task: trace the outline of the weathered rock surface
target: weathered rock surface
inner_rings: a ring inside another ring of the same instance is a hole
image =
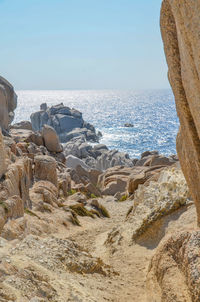
[[[200,276],[200,256],[199,252],[200,248],[200,231],[195,231],[189,232],[185,232],[177,233],[169,238],[166,242],[159,247],[151,261],[147,278],[147,284],[149,301],[162,302],[168,302],[172,301],[177,302],[196,302],[200,301],[200,288],[199,284]]]
[[[76,138],[72,138],[68,143],[64,144],[64,152],[65,156],[72,155],[79,158],[80,159],[85,162],[85,164],[91,168],[92,169],[96,169],[101,171],[105,171],[107,169],[112,167],[121,165],[122,166],[130,167],[134,166],[134,160],[130,159],[128,154],[121,152],[117,150],[109,150],[106,146],[102,144],[98,144],[93,147],[87,143],[84,137],[80,137]]]
[[[98,186],[101,190],[103,195],[114,195],[117,193],[122,193],[127,194],[127,196],[134,194],[135,190],[137,189],[139,184],[143,184],[159,175],[160,173],[166,166],[156,166],[152,167],[140,166],[128,167],[120,166],[116,166],[107,170],[99,176],[98,181]]]
[[[199,36],[200,22],[200,5],[199,1],[192,1],[164,0],[162,4],[161,17],[161,28],[165,52],[169,70],[169,80],[173,90],[175,97],[177,111],[180,122],[180,129],[177,138],[177,151],[180,161],[182,169],[188,184],[197,209],[198,224],[200,225],[200,122],[199,118],[200,110],[200,105],[199,101],[200,93],[200,84],[199,80],[200,66],[199,52],[200,42]]]
[[[64,106],[63,103],[56,105],[49,108],[43,103],[39,111],[32,114],[31,117],[32,126],[35,131],[41,131],[45,124],[50,126],[54,128],[60,139],[63,143],[68,141],[72,139],[73,137],[82,136],[87,140],[95,142],[98,142],[99,138],[98,134],[96,134],[95,128],[90,124],[85,122],[82,117],[82,113],[77,110]]]
[[[59,139],[55,130],[51,127],[47,125],[44,125],[42,131],[42,135],[44,142],[44,144],[48,151],[53,152],[62,152],[63,149],[60,143]]]
[[[33,130],[32,127],[32,125],[30,121],[21,121],[21,122],[13,124],[11,127],[13,129],[20,129]]]
[[[14,110],[16,109],[17,103],[17,95],[15,94],[13,86],[6,80],[2,77],[0,77],[0,127],[6,130],[7,130],[14,118]]]
[[[53,158],[47,155],[39,155],[35,157],[35,162],[34,160],[35,165],[34,172],[35,178],[38,180],[43,180],[51,182],[57,187],[58,183],[57,171],[57,167],[56,160]]]
[[[148,186],[140,185],[139,186],[134,195],[133,206],[132,210],[129,214],[128,219],[131,224],[132,222],[132,238],[135,239],[139,236],[143,234],[153,223],[157,221],[161,218],[171,213],[190,202],[190,196],[187,184],[181,170],[176,168],[167,168],[161,172],[157,181],[151,181]]]

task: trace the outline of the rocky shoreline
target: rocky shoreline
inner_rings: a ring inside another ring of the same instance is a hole
[[[102,134],[96,131],[94,126],[83,120],[82,113],[61,104],[48,108],[46,104],[41,104],[40,111],[31,114],[31,120],[13,124],[14,110],[17,105],[17,97],[11,84],[0,77],[0,118],[0,156],[0,302],[11,301],[23,302],[70,301],[121,301],[146,301],[145,297],[144,284],[151,284],[156,274],[161,274],[157,263],[160,253],[167,254],[167,245],[171,246],[171,240],[157,251],[157,245],[165,239],[165,234],[171,235],[175,231],[168,226],[171,216],[177,215],[176,221],[183,230],[195,221],[195,211],[184,176],[181,170],[179,161],[176,155],[166,157],[155,151],[145,151],[139,159],[131,159],[129,155],[115,150],[110,150],[100,142]],[[132,272],[137,276],[137,266],[144,273],[147,268],[142,266],[141,261],[147,266],[151,262],[146,281],[146,276],[133,277]],[[186,223],[183,214],[189,207],[192,223]],[[190,268],[196,274],[196,265]],[[155,250],[155,255],[152,259],[151,250]],[[146,246],[145,254],[140,246]],[[144,256],[138,261],[138,253]],[[187,255],[182,257],[183,261],[187,261]],[[184,241],[177,235],[178,242]],[[191,282],[195,281],[190,273]],[[173,300],[178,302],[190,300]],[[154,301],[162,301],[154,297]],[[136,253],[133,261],[132,254]],[[122,262],[120,254],[124,257]],[[125,284],[128,277],[129,283]],[[138,299],[136,294],[139,289]]]

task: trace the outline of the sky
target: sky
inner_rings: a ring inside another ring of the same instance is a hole
[[[1,43],[0,52],[0,74],[9,80],[14,86],[16,90],[23,89],[136,89],[157,89],[168,88],[167,69],[159,27],[159,19],[161,0],[0,0],[0,39]]]

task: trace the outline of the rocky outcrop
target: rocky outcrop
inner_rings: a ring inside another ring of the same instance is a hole
[[[135,239],[139,236],[143,234],[153,223],[157,221],[161,218],[173,212],[183,206],[187,205],[190,201],[190,196],[187,184],[181,170],[173,167],[174,168],[166,168],[161,172],[157,181],[151,181],[148,186],[143,185],[139,185],[138,189],[135,191],[132,211],[129,213],[128,220],[132,225],[132,238]]]
[[[164,0],[162,4],[161,17],[161,27],[162,35],[166,57],[169,69],[169,80],[172,87],[175,98],[177,111],[180,122],[180,129],[177,138],[177,150],[183,172],[188,184],[197,209],[198,224],[200,225],[200,122],[199,118],[200,110],[199,100],[200,96],[200,80],[199,82],[200,66],[199,52],[200,42],[199,36],[200,22],[200,10],[199,1],[192,1]]]
[[[13,124],[11,127],[13,129],[20,129],[33,130],[32,127],[32,125],[30,121],[21,121],[21,122]]]
[[[144,184],[154,179],[158,178],[160,172],[167,166],[158,166],[150,167],[140,166],[128,167],[120,166],[116,166],[107,170],[99,176],[98,181],[98,187],[100,188],[103,195],[114,195],[117,193],[122,193],[128,196],[132,196],[140,184]]]
[[[52,183],[57,187],[58,183],[57,172],[57,164],[55,159],[50,156],[44,155],[39,155],[37,156],[36,156],[34,161],[35,165],[34,170],[35,179],[37,180],[41,180],[48,181]]]
[[[169,238],[166,242],[159,247],[151,261],[147,278],[147,284],[149,301],[161,302],[159,301],[168,302],[196,302],[200,301],[200,288],[199,284],[200,276],[200,272],[199,268],[200,264],[200,256],[199,252],[200,246],[200,231],[195,231],[189,232],[185,232],[177,233]]]
[[[13,86],[6,80],[2,77],[0,77],[0,127],[5,130],[8,130],[9,126],[13,120],[14,118],[14,110],[16,109],[17,103],[17,95],[15,94]]]
[[[117,150],[109,150],[106,146],[102,144],[98,144],[93,147],[93,146],[89,145],[83,137],[79,138],[78,136],[78,138],[74,138],[69,141],[68,143],[64,144],[64,153],[66,157],[72,155],[79,158],[80,159],[85,162],[85,164],[91,168],[92,169],[97,169],[101,171],[104,171],[109,168],[116,166],[123,166],[130,167],[134,166],[134,160],[130,159],[129,155],[125,153],[121,152]]]
[[[95,128],[90,124],[84,121],[82,117],[82,113],[75,109],[71,109],[65,106],[64,107],[63,103],[48,108],[46,104],[42,104],[41,110],[32,114],[31,117],[32,126],[35,131],[41,131],[45,124],[50,126],[54,128],[60,139],[62,143],[69,141],[72,137],[83,136],[87,140],[95,142],[98,142],[99,137],[96,133]]]

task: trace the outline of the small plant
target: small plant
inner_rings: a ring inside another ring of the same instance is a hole
[[[99,210],[102,215],[103,216],[107,218],[110,218],[110,215],[108,211],[104,206],[100,204],[99,206]]]
[[[39,219],[41,218],[36,214],[30,210],[26,208],[25,210],[24,208],[24,212],[29,215],[32,216],[37,217]]]
[[[76,190],[74,189],[72,189],[68,191],[68,195],[74,195],[76,192]]]
[[[91,193],[90,197],[93,198],[97,198],[97,196],[95,194]]]
[[[96,200],[93,202],[92,201],[92,206],[94,207],[96,211],[98,211],[101,216],[105,217],[110,218],[110,215],[107,209]]]
[[[9,210],[9,209],[8,205],[4,202],[1,201],[0,204],[1,208],[2,206],[3,208],[7,214]]]
[[[120,199],[119,202],[123,202],[127,200],[128,196],[127,195],[123,195]]]
[[[71,209],[71,214],[70,219],[72,223],[73,224],[78,226],[82,226],[81,225],[76,213],[72,210]]]
[[[92,218],[95,218],[94,214],[90,213],[92,212],[88,210],[84,207],[84,205],[80,203],[75,205],[70,206],[70,210],[71,208],[77,215],[82,216],[88,216]]]
[[[97,210],[91,209],[90,212],[100,218],[101,216],[99,212]]]
[[[126,219],[132,211],[133,210],[133,206],[131,206],[128,211],[126,215]]]

